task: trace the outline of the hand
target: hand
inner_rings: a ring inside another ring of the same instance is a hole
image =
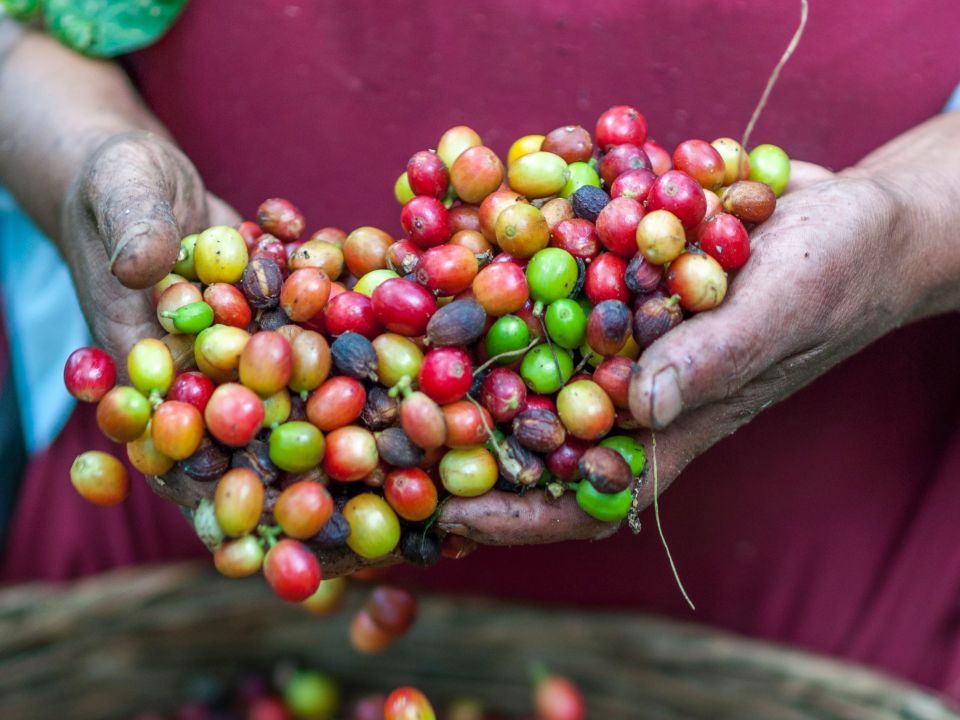
[[[895,200],[881,186],[851,173],[837,175],[817,166],[795,162],[791,184],[772,218],[753,232],[751,258],[733,280],[726,300],[718,308],[687,320],[649,347],[638,360],[631,386],[631,410],[642,425],[657,431],[658,490],[662,492],[694,457],[733,432],[765,408],[791,394],[843,359],[918,313],[918,296],[907,269],[918,248],[902,241],[897,224],[901,214]],[[592,522],[577,510],[571,496],[556,505],[537,492],[522,498],[492,493],[473,500],[453,500],[444,507],[439,527],[486,543],[517,544],[606,536],[617,527]],[[653,502],[652,465],[649,461],[639,496],[639,510]],[[650,436],[641,436],[650,457]]]
[[[71,187],[63,206],[60,245],[70,264],[80,301],[97,343],[122,362],[129,348],[140,338],[162,336],[147,289],[173,269],[182,236],[215,224],[235,224],[240,218],[234,210],[206,190],[193,164],[171,143],[153,134],[137,132],[117,135],[106,141],[86,162]]]

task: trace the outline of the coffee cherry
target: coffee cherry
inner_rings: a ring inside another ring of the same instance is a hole
[[[445,243],[451,235],[448,212],[442,203],[434,197],[426,196],[416,196],[402,208],[400,219],[404,231],[414,243],[425,249]]]
[[[677,170],[685,172],[692,177],[705,189],[715,190],[725,183],[726,165],[723,158],[714,146],[703,140],[693,139],[684,141],[678,145],[673,154],[673,165]]]
[[[127,457],[135,469],[146,475],[160,476],[168,472],[175,465],[175,460],[163,454],[156,448],[151,435],[151,427],[148,423],[147,430],[137,439],[126,444]]]
[[[627,143],[614,146],[600,156],[599,165],[599,173],[606,188],[612,188],[616,181],[625,174],[641,170],[650,170],[651,162],[645,151],[636,145]]]
[[[486,429],[494,425],[493,419],[489,411],[484,407],[479,407],[468,400],[462,400],[442,407],[447,430],[446,446],[453,449],[469,447],[482,444],[488,440],[489,436]]]
[[[335,337],[347,332],[355,332],[371,340],[384,331],[383,327],[374,313],[372,300],[368,297],[359,293],[351,291],[346,291],[330,298],[326,307],[323,312],[326,331],[330,336]]]
[[[284,282],[280,294],[280,305],[289,318],[295,322],[302,322],[312,318],[323,310],[329,297],[331,288],[331,281],[323,271],[316,268],[305,268],[293,271]]]
[[[129,493],[129,479],[126,469],[121,462],[111,455],[98,451],[88,451],[79,455],[72,464],[70,471],[70,478],[74,487],[83,498],[92,503],[103,507],[115,505],[123,501]]]
[[[386,254],[393,241],[392,237],[384,231],[370,226],[363,226],[352,231],[344,240],[342,250],[347,268],[354,277],[360,278],[373,271],[386,268]]]
[[[575,684],[567,678],[555,675],[551,675],[537,682],[534,692],[534,706],[536,710],[538,720],[584,720],[587,716],[584,697]]]
[[[637,242],[636,237],[637,227],[645,213],[641,204],[637,200],[627,197],[620,197],[612,200],[601,210],[596,220],[596,233],[606,249],[627,259],[633,258],[637,251]]]
[[[546,247],[550,239],[550,230],[539,209],[529,204],[515,203],[504,209],[499,215],[495,228],[497,244],[506,252],[515,258],[524,259],[531,257],[538,251]]]
[[[352,377],[339,376],[329,379],[311,394],[306,406],[307,416],[311,423],[324,432],[328,432],[351,423],[360,416],[366,401],[366,392],[362,384]]]
[[[521,364],[520,373],[529,388],[535,392],[545,394],[556,392],[570,377],[573,373],[573,361],[569,351],[561,347],[550,348],[546,344],[536,346],[525,355]]]
[[[308,598],[302,602],[302,606],[311,613],[318,615],[330,615],[336,613],[343,605],[347,589],[347,582],[345,578],[338,577],[322,580],[316,591]]]
[[[601,185],[600,177],[592,165],[585,162],[575,162],[568,165],[569,176],[566,183],[559,193],[559,198],[572,198],[582,187],[589,186],[599,189]]]
[[[514,190],[522,195],[531,198],[543,198],[559,193],[569,179],[570,173],[566,162],[560,156],[549,152],[539,151],[519,157],[509,168],[508,173],[509,186]]]
[[[97,406],[96,417],[98,427],[112,441],[122,443],[134,441],[142,435],[148,424],[151,413],[151,403],[135,388],[127,386],[118,386],[113,388],[102,397]]]
[[[382,628],[374,622],[367,608],[361,608],[352,618],[349,628],[349,639],[352,647],[358,652],[365,654],[375,654],[383,651],[392,644],[395,638],[393,634]],[[377,718],[379,720],[383,717],[381,704]]]
[[[384,282],[374,291],[372,297],[373,311],[378,320],[390,331],[410,337],[417,337],[424,334],[430,319],[437,309],[436,300],[430,292],[416,283],[395,277]]]
[[[695,179],[686,173],[679,170],[670,170],[657,178],[650,190],[647,201],[648,211],[667,210],[680,220],[684,228],[692,229],[703,220],[706,210],[706,200],[703,189]]]
[[[406,468],[392,471],[387,475],[384,486],[384,494],[387,501],[400,517],[407,521],[416,522],[425,520],[431,516],[437,507],[437,491],[433,482],[425,472],[418,468]]]
[[[447,432],[444,416],[438,404],[422,392],[412,392],[405,397],[400,406],[400,416],[401,426],[413,443],[425,450],[431,450],[439,448],[445,444]]]
[[[254,334],[249,340],[241,354],[238,368],[240,382],[262,397],[271,395],[286,387],[292,375],[292,352],[290,344],[280,333],[268,331],[262,331]]]
[[[507,422],[512,420],[519,412],[526,399],[527,392],[525,384],[519,375],[511,370],[503,368],[498,368],[489,373],[481,385],[480,402],[490,413],[496,422]]]
[[[716,260],[724,270],[728,271],[738,269],[746,263],[750,252],[749,236],[741,221],[731,214],[720,213],[704,222],[698,229],[698,241],[701,249]]]
[[[667,272],[667,283],[670,293],[680,296],[680,304],[683,309],[693,312],[698,312],[711,309],[720,304],[726,295],[727,287],[726,274],[718,262],[708,255],[688,252],[681,255],[671,263]]]
[[[523,196],[511,190],[499,190],[490,194],[483,200],[478,209],[479,230],[488,241],[492,243],[496,241],[496,223],[501,212],[505,209],[515,204],[528,202]]]
[[[264,558],[264,551],[259,541],[251,534],[223,543],[213,554],[214,565],[219,572],[226,577],[233,578],[247,577],[260,571]]]
[[[636,244],[641,255],[650,263],[654,265],[664,265],[672,261],[682,253],[686,243],[684,228],[680,220],[668,210],[656,210],[647,214],[639,221],[635,235]]]
[[[314,331],[306,330],[297,335],[290,343],[291,353],[291,375],[287,385],[293,392],[300,393],[313,390],[317,387],[328,377],[332,362],[332,356],[331,349],[326,340],[321,334]]]
[[[157,407],[151,420],[151,436],[157,451],[174,460],[183,460],[191,456],[199,447],[204,435],[204,426],[202,414],[193,404],[168,399]]]
[[[731,138],[725,137],[714,140],[711,144],[720,155],[724,164],[724,175],[721,185],[728,186],[739,180],[745,180],[749,179],[750,164],[747,152],[739,142]]]
[[[411,378],[417,377],[423,364],[424,356],[419,346],[409,338],[393,333],[382,333],[372,343],[377,359],[376,373],[381,383],[387,387],[391,387],[401,381],[404,377]]]
[[[618,175],[610,187],[611,198],[628,197],[642,203],[646,201],[653,184],[657,176],[649,169],[642,168],[628,171]]]
[[[579,460],[592,444],[568,434],[563,443],[557,448],[546,456],[545,462],[549,472],[559,479],[566,482],[573,482],[580,479]]]
[[[204,417],[207,428],[212,435],[223,444],[238,447],[246,445],[259,430],[264,416],[263,403],[256,394],[244,386],[232,382],[218,386],[211,396],[204,412]]]
[[[282,539],[267,552],[263,562],[263,572],[272,589],[280,598],[289,602],[303,602],[315,592],[321,581],[321,568],[314,554],[305,546],[296,540]]]
[[[435,712],[426,697],[418,689],[411,687],[404,687],[396,689],[388,696],[383,709],[383,720],[436,720]]]
[[[497,317],[518,311],[529,298],[529,289],[526,276],[520,266],[511,262],[491,263],[481,270],[473,280],[472,289],[476,302],[481,306],[487,315]]]
[[[472,364],[468,356],[460,349],[446,347],[433,350],[425,355],[418,377],[418,385],[422,391],[441,406],[462,399],[468,392],[472,383]]]
[[[613,403],[600,386],[589,380],[578,380],[567,385],[561,390],[557,398],[557,405],[559,417],[570,434],[584,440],[596,440],[607,434],[613,426],[615,413]]]
[[[602,114],[598,120],[595,131],[596,141],[601,150],[605,150],[612,146],[628,143],[639,146],[643,145],[647,135],[647,123],[645,117],[637,110],[629,106],[614,106]]]
[[[479,203],[501,185],[504,175],[504,167],[495,152],[483,145],[465,149],[456,159],[451,167],[450,181],[457,196],[466,203]]]
[[[587,268],[584,291],[589,301],[595,305],[605,300],[618,300],[622,302],[628,302],[630,298],[630,291],[626,284],[625,278],[627,266],[626,260],[616,254],[607,252],[600,254]]]
[[[223,283],[215,283],[208,286],[203,293],[203,300],[212,308],[214,315],[214,323],[231,326],[245,330],[250,324],[252,320],[252,310],[243,293],[231,284]]]
[[[642,148],[650,159],[652,171],[658,176],[662,175],[672,169],[672,160],[670,154],[657,143],[650,139],[643,143]]]
[[[445,489],[453,495],[460,497],[475,497],[483,494],[493,488],[498,476],[498,466],[493,456],[484,447],[474,447],[447,451],[440,463],[439,470],[441,481]]]
[[[273,514],[285,535],[297,539],[307,539],[317,534],[328,521],[333,512],[333,502],[327,489],[321,483],[310,481],[299,481],[285,488],[277,499]]]
[[[550,303],[544,315],[544,322],[549,336],[559,346],[568,349],[576,349],[582,344],[586,336],[587,317],[582,306],[576,301],[569,299],[560,299]]]
[[[541,150],[545,137],[544,135],[533,134],[520,137],[511,145],[508,151],[507,160],[508,167],[514,163],[518,158]]]
[[[215,226],[203,231],[196,240],[194,255],[194,264],[197,277],[206,285],[219,282],[233,284],[240,280],[248,260],[248,253],[245,241],[238,231],[227,226]]]
[[[437,144],[437,153],[448,168],[452,167],[457,158],[467,149],[482,145],[482,141],[479,135],[472,129],[466,126],[455,126],[444,132]]]
[[[469,288],[479,269],[476,256],[472,251],[459,245],[447,244],[427,250],[419,260],[415,275],[418,282],[432,292],[442,296],[455,295]]]
[[[323,469],[331,478],[340,482],[350,482],[360,480],[370,473],[377,465],[379,458],[375,439],[369,431],[357,425],[348,425],[330,432],[326,437],[326,447],[323,457]]]
[[[786,188],[790,175],[790,160],[786,153],[777,146],[769,144],[763,144],[754,148],[749,155],[750,168],[749,177],[750,181],[758,181],[767,184],[778,198]]]
[[[632,325],[632,315],[627,305],[619,300],[606,300],[596,305],[591,312],[587,324],[586,339],[592,349],[596,352],[605,356],[613,355],[622,349],[631,333]]]
[[[445,197],[449,181],[449,172],[443,161],[434,151],[421,151],[414,154],[407,163],[406,175],[409,188],[414,195],[426,195],[441,199]]]
[[[602,249],[595,225],[590,221],[580,218],[564,219],[553,226],[550,237],[550,246],[565,250],[573,256],[588,260],[595,258]]]
[[[464,299],[454,301],[440,308],[431,318],[427,326],[426,339],[430,346],[464,346],[472,344],[482,335],[486,325],[487,316],[482,306],[473,299]]]
[[[604,360],[593,373],[592,380],[598,384],[611,399],[616,408],[629,409],[629,387],[633,362],[627,357],[614,356]]]
[[[258,523],[263,509],[264,491],[263,484],[253,472],[245,468],[235,468],[224,474],[218,481],[214,498],[214,508],[217,521],[225,534],[232,537],[242,536],[254,530]]]
[[[305,220],[303,214],[288,200],[281,198],[271,198],[263,202],[259,207],[256,214],[256,222],[264,232],[272,234],[284,242],[296,241],[300,236],[305,226]]]
[[[269,442],[269,458],[279,469],[291,472],[304,472],[317,466],[327,451],[323,434],[312,423],[300,421],[290,421],[280,425],[271,431]]]
[[[746,223],[757,223],[764,222],[773,214],[776,204],[776,197],[773,190],[766,183],[746,180],[736,182],[724,191],[722,199],[722,204],[725,211],[731,213]]]
[[[75,398],[84,402],[97,402],[115,385],[117,374],[116,366],[111,356],[101,349],[92,347],[84,347],[71,353],[64,366],[64,382],[69,393]]]
[[[340,704],[338,688],[331,678],[321,673],[311,670],[299,670],[287,681],[283,691],[283,698],[286,709],[296,718],[302,718],[306,720],[328,720],[337,716]],[[248,720],[261,720],[255,717]]]
[[[348,546],[361,557],[375,559],[390,554],[396,547],[400,538],[400,526],[396,514],[384,499],[371,493],[363,493],[350,499],[346,504],[342,512],[349,524],[351,532],[347,540]]]
[[[165,395],[173,381],[174,375],[174,367],[172,355],[166,345],[159,340],[152,338],[145,338],[137,342],[131,349],[127,357],[127,369],[133,386],[144,395]]]

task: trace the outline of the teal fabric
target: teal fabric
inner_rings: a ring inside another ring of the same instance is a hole
[[[10,194],[0,187],[0,287],[6,312],[5,318],[13,375],[20,406],[20,417],[27,449],[31,453],[46,448],[60,431],[72,410],[74,401],[64,388],[62,374],[64,362],[72,350],[90,343],[89,333],[78,304],[73,283],[65,263],[54,246],[19,209]]]

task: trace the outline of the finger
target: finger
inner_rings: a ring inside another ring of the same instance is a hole
[[[790,178],[784,193],[787,194],[801,190],[813,185],[834,178],[834,173],[826,168],[817,164],[796,160],[792,160],[790,170]]]
[[[221,198],[211,193],[207,193],[207,215],[209,226],[222,225],[235,226],[241,222],[242,218],[234,208]]]
[[[543,544],[571,540],[595,540],[605,538],[616,532],[620,524],[600,522],[589,516],[580,509],[574,496],[568,493],[558,500],[548,499],[544,492],[536,490],[522,496],[495,490],[476,498],[452,498],[444,504],[437,525],[442,531],[464,536],[482,544],[493,545],[512,545]]]
[[[100,148],[92,160],[81,190],[84,202],[94,221],[97,233],[104,244],[111,272],[127,287],[137,289],[149,287],[168,273],[176,262],[181,235],[181,222],[191,226],[207,214],[198,183],[188,161],[170,145],[146,135],[126,136],[113,139]],[[181,215],[176,215],[174,203]]]
[[[632,415],[645,427],[661,431],[684,411],[727,396],[771,363],[780,351],[780,343],[774,330],[778,315],[771,311],[761,312],[756,309],[767,304],[760,300],[763,294],[752,287],[735,294],[731,294],[721,306],[682,323],[647,348],[635,364],[630,385],[629,401]]]

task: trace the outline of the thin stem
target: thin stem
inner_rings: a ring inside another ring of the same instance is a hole
[[[518,349],[506,351],[490,358],[485,362],[474,370],[473,375],[475,376],[485,370],[491,365],[496,362],[507,357],[524,353],[531,349],[540,342],[539,338],[534,338],[525,347]]]
[[[493,430],[487,422],[482,406],[471,396],[469,394],[464,397],[469,401],[477,408],[481,423],[491,442],[496,451],[497,457],[501,462],[504,462],[503,455],[504,455],[503,451],[494,434]]]
[[[763,93],[752,115],[742,138],[741,145],[746,149],[755,124],[759,117],[778,78],[780,72],[795,50],[804,32],[808,16],[808,0],[801,0],[801,18],[797,30],[770,76]]]
[[[541,330],[550,350],[558,375],[561,388],[565,386],[566,380],[563,375],[555,348],[546,329],[542,315],[537,316]]]
[[[695,606],[688,594],[681,580],[666,539],[663,530],[659,514],[658,497],[658,475],[656,451],[656,437],[655,433],[651,433],[652,443],[653,485],[653,501],[656,525],[672,571],[676,582],[684,598],[692,610],[696,610]]]

